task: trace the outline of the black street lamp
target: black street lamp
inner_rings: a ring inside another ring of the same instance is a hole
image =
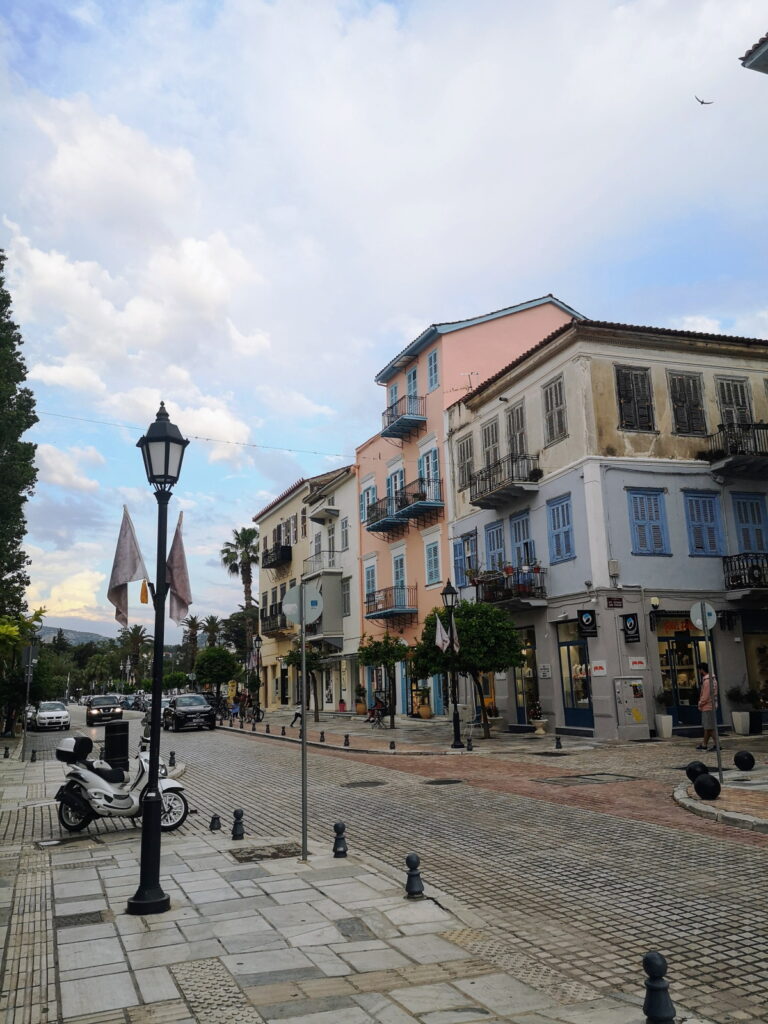
[[[257,633],[252,642],[256,655],[256,708],[260,709],[260,696],[261,680],[260,676],[261,666],[261,651],[263,644],[263,638]]]
[[[449,643],[451,655],[451,700],[453,704],[453,741],[451,745],[452,750],[464,748],[464,744],[461,740],[460,718],[458,708],[458,683],[457,679],[454,624],[454,612],[459,592],[451,585],[450,578],[447,583],[441,592],[441,596],[444,607],[448,612],[449,620]]]
[[[156,583],[153,599],[155,615],[153,657],[148,781],[143,803],[139,887],[127,904],[127,913],[135,915],[146,915],[165,912],[170,908],[170,898],[162,889],[160,883],[160,858],[162,801],[158,783],[159,765],[164,635],[164,615],[167,592],[167,512],[172,489],[179,477],[185,448],[189,443],[171,421],[162,401],[156,419],[136,445],[141,449],[148,480],[153,487],[158,505]]]

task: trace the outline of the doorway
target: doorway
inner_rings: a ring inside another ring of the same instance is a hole
[[[687,726],[697,726],[701,724],[701,713],[698,708],[699,692],[699,666],[707,661],[706,643],[703,631],[697,629],[688,618],[662,618],[657,625],[662,685],[667,697],[674,725]],[[709,668],[716,676],[715,638],[710,635],[713,663]],[[718,721],[721,721],[721,702],[718,700]]]
[[[558,641],[564,712],[564,721],[566,727],[594,729],[594,720],[591,693],[591,683],[587,640],[580,635],[576,620],[558,623]]]
[[[516,720],[518,724],[528,724],[528,709],[532,702],[539,699],[536,645],[535,628],[529,627],[519,630],[521,649],[522,663],[513,668],[513,683],[514,687]]]

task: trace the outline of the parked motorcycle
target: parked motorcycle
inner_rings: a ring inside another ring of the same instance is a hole
[[[106,761],[90,759],[93,748],[93,741],[87,735],[63,738],[56,750],[56,759],[71,767],[66,773],[67,781],[56,793],[59,822],[64,829],[71,832],[80,832],[96,817],[140,817],[148,780],[149,758],[146,740],[142,740],[130,774],[110,766]],[[189,808],[180,781],[161,776],[158,780],[162,800],[161,830],[170,831],[179,828],[186,819]],[[168,770],[161,764],[161,775]]]

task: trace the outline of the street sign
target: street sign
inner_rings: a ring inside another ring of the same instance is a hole
[[[318,583],[304,584],[304,592],[305,612],[304,619],[305,625],[315,622],[322,614],[323,602]],[[300,624],[300,586],[296,585],[288,590],[282,600],[282,612],[291,623]]]
[[[704,616],[706,620],[706,628],[711,630],[716,625],[717,619],[717,615],[712,605],[707,602],[695,601],[691,607],[690,612],[690,617],[691,621],[697,629],[704,629],[704,620],[702,617],[702,604],[704,611]]]
[[[195,673],[191,672],[192,673],[189,673],[187,677],[190,682],[195,682],[197,677]]]

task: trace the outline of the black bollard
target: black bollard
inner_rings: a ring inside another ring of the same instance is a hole
[[[338,822],[333,825],[335,836],[333,846],[333,854],[334,858],[343,858],[347,857],[348,847],[346,840],[345,830],[346,826],[343,822]]]
[[[562,748],[562,744],[560,736],[557,736],[555,740],[555,750],[561,750]]]
[[[301,740],[303,738],[304,732],[303,726],[299,728],[298,737]]]
[[[244,727],[244,719],[241,717],[239,721],[239,728],[242,730]]]
[[[737,769],[744,772],[750,772],[754,767],[755,763],[755,759],[751,752],[745,751],[739,751],[734,756],[734,762]]]
[[[221,830],[222,826],[221,820],[219,814],[214,814],[211,818],[209,828],[210,832],[215,832]]]
[[[408,869],[405,889],[407,899],[419,899],[424,898],[424,887],[419,870],[420,859],[416,853],[411,853],[404,858]]]
[[[256,731],[256,720],[254,716],[251,721],[251,731],[254,732]]]
[[[282,726],[281,727],[281,733],[280,735],[284,737],[286,734],[285,724]]]
[[[168,768],[172,768],[176,767],[176,755],[175,751],[170,751],[168,763]]]
[[[688,779],[693,783],[700,774],[708,773],[709,770],[707,766],[700,761],[692,761],[687,766],[685,770]]]
[[[350,741],[349,734],[345,734],[344,737],[343,747],[349,747],[350,745]]]
[[[696,793],[702,800],[715,800],[720,795],[721,789],[720,783],[715,776],[707,772],[701,774],[694,780],[693,786]]]
[[[5,746],[4,751],[4,759],[8,759],[10,756],[10,750],[8,746]]]
[[[243,819],[244,813],[242,809],[238,809],[233,811],[234,819],[231,838],[234,840],[242,840],[245,833]]]
[[[643,1011],[646,1016],[646,1024],[674,1024],[676,1010],[669,994],[669,985],[665,977],[668,968],[666,959],[659,953],[654,950],[645,954],[643,958],[643,968],[647,976],[645,982],[646,994],[643,1006]]]
[[[396,744],[394,740],[391,740],[389,744],[389,749],[393,752],[396,748]]]
[[[32,750],[31,756],[30,758],[30,762],[36,762],[37,760],[37,754],[36,750]]]
[[[268,723],[266,723],[265,728],[265,732],[268,736],[270,733],[270,724]]]
[[[320,743],[325,743],[325,732],[321,730],[319,740]]]
[[[467,736],[466,746],[466,750],[469,752],[473,751],[473,742],[471,736]]]

